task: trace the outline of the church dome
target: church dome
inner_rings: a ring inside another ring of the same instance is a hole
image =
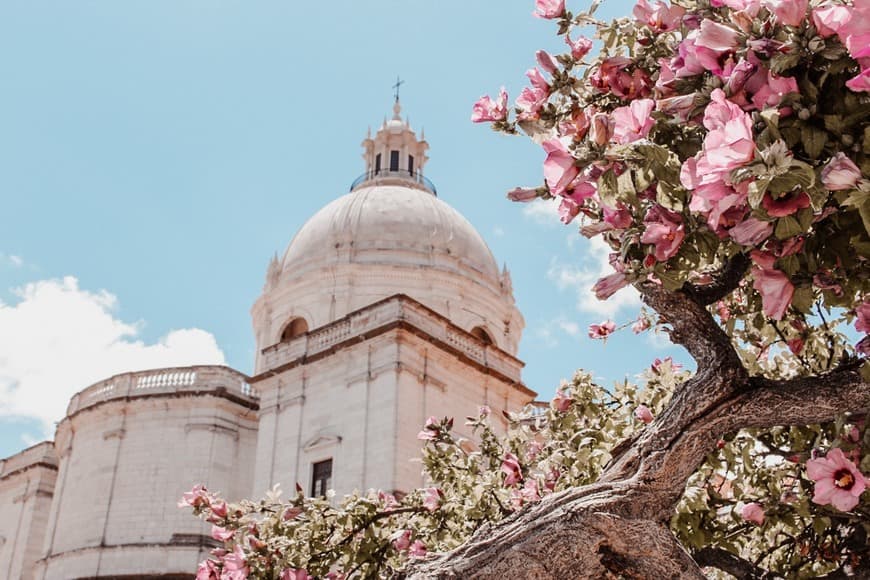
[[[497,283],[499,276],[498,266],[489,248],[475,228],[457,211],[428,191],[397,184],[361,187],[325,206],[300,229],[286,250],[282,263],[284,272],[294,277],[305,273],[308,269],[343,262],[409,266],[415,265],[467,269],[469,274],[484,276]]]

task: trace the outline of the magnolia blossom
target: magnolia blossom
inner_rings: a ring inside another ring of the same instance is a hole
[[[861,172],[857,165],[846,155],[842,152],[837,152],[824,168],[821,173],[821,178],[823,183],[828,190],[835,191],[853,189],[861,178],[862,176]]]
[[[588,333],[589,338],[596,339],[605,339],[616,330],[616,324],[612,321],[608,320],[598,324],[593,324],[589,326]]]
[[[228,530],[222,526],[213,525],[211,532],[211,537],[218,541],[225,542],[232,538],[234,535],[234,530]]]
[[[207,559],[199,563],[195,580],[220,580],[220,572],[215,561]]]
[[[615,142],[621,144],[627,144],[645,138],[649,133],[655,122],[651,115],[655,105],[655,101],[648,99],[639,99],[631,102],[630,106],[616,108],[610,116],[613,123],[613,130],[612,137]]]
[[[762,199],[762,206],[771,217],[783,217],[791,215],[799,210],[810,207],[811,203],[809,195],[805,192],[799,192],[785,195],[775,200],[768,191]]]
[[[565,12],[565,0],[536,0],[534,13],[532,14],[536,17],[546,19],[553,19],[562,17]]]
[[[400,552],[408,550],[411,544],[411,530],[405,530],[395,539],[394,539],[392,544],[395,549]]]
[[[620,272],[615,273],[600,279],[596,282],[592,289],[597,299],[601,300],[605,300],[614,294],[619,290],[627,286],[629,282],[624,274]]]
[[[783,272],[774,268],[775,257],[758,251],[753,251],[752,257],[756,264],[752,271],[754,279],[753,286],[762,297],[762,309],[764,314],[776,320],[781,320],[785,314],[791,302],[795,289],[788,276]]]
[[[807,476],[815,482],[815,488],[812,502],[821,505],[831,505],[841,511],[848,511],[852,509],[858,504],[860,495],[865,491],[867,481],[853,462],[846,458],[841,449],[835,447],[823,458],[807,460],[806,466]]]
[[[805,19],[808,5],[808,0],[764,0],[763,4],[767,9],[773,13],[777,21],[781,24],[789,26],[800,26]]]
[[[651,366],[651,370],[657,374],[662,374],[662,367],[666,364],[669,366],[672,372],[676,372],[682,369],[683,365],[679,363],[673,361],[672,357],[667,357],[663,359],[655,358]]]
[[[552,405],[556,411],[565,413],[570,407],[573,402],[573,399],[560,390],[556,394],[552,401]]]
[[[571,40],[570,35],[566,35],[566,42],[570,48],[571,52],[572,58],[578,61],[584,58],[592,48],[593,45],[591,40],[581,35],[576,41]]]
[[[285,569],[281,575],[280,580],[314,580],[314,577],[310,576],[305,569]]]
[[[846,82],[847,87],[856,92],[870,92],[870,67],[869,67],[862,70],[860,74]]]
[[[521,202],[528,202],[532,201],[538,197],[538,190],[535,188],[524,188],[518,187],[507,193],[507,197],[510,201]]]
[[[508,96],[503,86],[500,90],[498,101],[495,101],[488,96],[482,96],[473,106],[471,121],[476,123],[485,122],[496,122],[506,120],[508,112],[507,107]]]
[[[506,453],[500,469],[505,475],[504,486],[508,487],[512,486],[523,479],[521,468],[517,457],[511,453]]]
[[[651,323],[649,319],[645,316],[640,316],[633,324],[631,328],[634,334],[639,334],[647,330],[651,327]]]
[[[442,493],[439,489],[432,487],[434,488],[426,488],[423,503],[424,508],[431,512],[437,511],[441,504],[442,497]]]
[[[684,228],[681,216],[657,205],[651,208],[644,219],[646,228],[641,237],[641,242],[655,245],[654,255],[657,261],[665,261],[676,255],[685,236]]]
[[[870,333],[870,302],[866,301],[856,308],[856,316],[855,327],[858,332]]]
[[[226,555],[223,561],[223,570],[221,576],[221,580],[247,580],[249,571],[243,550],[241,546],[237,544],[233,552]]]
[[[424,429],[419,432],[417,438],[421,440],[432,440],[436,439],[439,433],[438,420],[436,416],[429,416],[425,422]]]
[[[558,70],[559,66],[554,57],[544,50],[540,50],[536,52],[536,59],[540,67],[546,72],[552,75]]]
[[[639,405],[635,410],[634,414],[636,418],[646,424],[648,424],[652,422],[654,418],[650,409],[645,405]]]
[[[752,522],[759,526],[763,525],[765,518],[764,510],[761,505],[755,502],[743,505],[741,512],[741,516],[744,521]]]
[[[709,19],[706,19],[701,22],[700,32],[695,43],[698,46],[706,48],[720,54],[734,50],[739,45],[740,32],[728,26]]]
[[[674,5],[670,6],[661,0],[656,0],[655,4],[651,5],[647,0],[639,0],[634,8],[632,13],[635,19],[639,22],[647,25],[657,32],[666,32],[679,28],[682,18],[685,14],[685,10],[682,6]]]
[[[848,21],[851,15],[849,7],[843,5],[826,2],[813,9],[812,14],[812,20],[821,37],[827,38],[837,33]]]
[[[552,139],[543,143],[542,146],[547,153],[547,157],[544,163],[544,173],[545,181],[553,195],[560,195],[564,193],[566,189],[579,174],[579,169],[575,164],[575,160],[573,156],[562,141],[558,139]]]
[[[735,226],[728,231],[729,235],[736,243],[746,246],[758,246],[772,234],[774,227],[772,222],[767,222],[754,218],[748,218]]]
[[[427,553],[426,545],[420,540],[416,540],[411,546],[408,553],[411,557],[420,558],[425,557]]]
[[[201,485],[195,485],[190,492],[185,492],[182,498],[177,504],[179,508],[190,507],[197,508],[209,506],[211,502],[211,498],[208,493],[206,488]]]

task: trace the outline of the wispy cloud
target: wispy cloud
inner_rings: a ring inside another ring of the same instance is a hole
[[[17,303],[9,305],[0,302],[0,389],[0,416],[33,418],[42,422],[47,436],[51,436],[51,424],[63,418],[69,399],[73,394],[92,383],[120,372],[196,364],[225,364],[224,355],[212,334],[197,328],[172,330],[154,344],[147,344],[138,337],[142,324],[124,322],[114,316],[118,298],[105,290],[91,292],[80,289],[74,276],[59,280],[41,280],[13,290]]]
[[[23,266],[24,260],[20,256],[13,254],[9,254],[0,252],[0,264],[4,264],[9,265],[16,268]]]
[[[580,311],[604,317],[614,317],[620,310],[639,307],[641,303],[637,291],[630,287],[624,288],[605,301],[598,300],[591,289],[599,278],[611,274],[613,270],[608,261],[610,249],[599,237],[591,240],[583,240],[581,247],[587,248],[584,257],[579,265],[561,263],[554,261],[548,273],[549,279],[555,283],[560,290],[574,290],[577,295],[577,307]]]
[[[525,204],[522,211],[524,216],[536,223],[544,225],[561,226],[558,211],[559,202],[557,199],[545,200],[539,199]]]

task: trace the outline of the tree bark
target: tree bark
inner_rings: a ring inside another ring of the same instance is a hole
[[[665,411],[639,435],[614,449],[614,457],[596,484],[570,489],[547,497],[500,522],[478,530],[468,542],[452,552],[432,556],[409,567],[406,578],[456,578],[497,579],[508,577],[552,579],[581,578],[704,578],[700,567],[669,532],[668,523],[687,481],[722,436],[743,428],[811,424],[831,420],[845,412],[858,412],[870,407],[870,385],[861,379],[858,362],[850,361],[827,375],[784,381],[750,378],[730,340],[705,307],[709,302],[734,289],[745,271],[747,265],[740,261],[727,267],[714,289],[668,292],[653,283],[639,285],[644,301],[669,323],[671,340],[685,347],[697,363],[697,374],[678,388]]]

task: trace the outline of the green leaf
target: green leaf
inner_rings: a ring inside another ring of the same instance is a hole
[[[817,159],[824,150],[825,145],[827,141],[828,135],[827,131],[818,128],[811,125],[805,125],[802,130],[801,139],[804,149],[808,156],[812,159]]]
[[[610,207],[616,207],[619,197],[619,186],[616,175],[612,169],[609,169],[601,176],[598,182],[598,193],[601,200],[604,204]]]
[[[791,238],[800,234],[804,231],[797,219],[792,216],[787,216],[777,220],[775,228],[775,235],[778,239],[783,240]]]
[[[814,305],[815,300],[813,291],[811,287],[800,287],[795,289],[792,300],[792,306],[801,312],[808,313]]]

